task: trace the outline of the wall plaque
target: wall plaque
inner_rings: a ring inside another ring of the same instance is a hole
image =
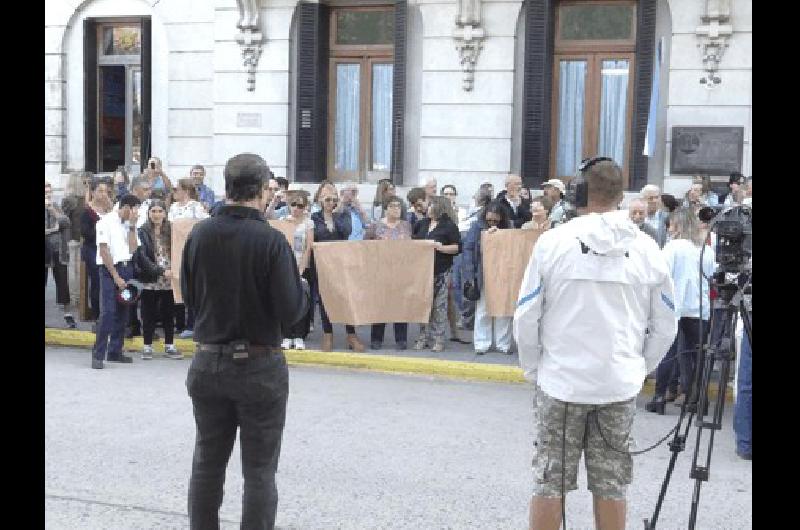
[[[262,125],[262,115],[259,113],[243,113],[239,112],[241,113],[237,113],[237,127],[242,128],[248,127],[249,128],[260,128]]]
[[[672,127],[672,144],[670,170],[671,175],[695,175],[699,174],[718,175],[728,175],[735,171],[741,172],[742,167],[744,127]]]

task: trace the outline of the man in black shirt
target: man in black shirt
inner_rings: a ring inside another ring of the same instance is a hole
[[[186,305],[194,309],[196,352],[187,376],[186,385],[193,404],[196,427],[196,439],[189,490],[188,509],[191,529],[218,528],[226,468],[239,427],[244,488],[241,527],[251,529],[270,529],[274,527],[277,507],[277,490],[275,482],[288,396],[288,368],[281,348],[281,326],[289,327],[307,313],[309,301],[308,290],[299,274],[293,253],[283,234],[269,226],[262,214],[266,206],[262,188],[270,173],[267,164],[257,155],[245,153],[231,158],[224,169],[227,202],[215,215],[195,225],[187,239],[181,265],[181,288]]]

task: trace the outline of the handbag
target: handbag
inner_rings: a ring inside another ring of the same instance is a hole
[[[480,298],[480,291],[477,284],[477,281],[472,281],[468,280],[463,283],[462,293],[464,298],[470,301],[477,302]]]

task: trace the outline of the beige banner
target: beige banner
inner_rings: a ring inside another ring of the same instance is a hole
[[[283,220],[268,220],[269,225],[283,233],[288,242],[291,248],[293,245],[294,233],[297,225],[289,221]]]
[[[490,234],[485,231],[481,233],[481,242],[483,277],[483,291],[480,295],[486,297],[486,306],[488,315],[494,317],[504,317],[513,316],[523,277],[531,256],[534,243],[542,232],[541,230],[503,229]]]
[[[172,286],[175,303],[183,303],[180,285],[180,274],[182,254],[188,236],[192,228],[200,220],[196,219],[177,219],[171,222],[171,260],[170,264],[172,273]]]
[[[294,242],[294,237],[295,231],[298,225],[290,221],[284,220],[269,220],[268,222],[270,226],[282,232],[289,244],[289,245],[293,250]],[[304,259],[303,263],[298,264],[301,273],[306,268],[307,264]]]
[[[315,243],[313,247],[321,297],[331,322],[358,325],[378,323],[403,322],[428,323],[433,297],[433,279],[434,251],[432,241],[422,240],[370,240]]]

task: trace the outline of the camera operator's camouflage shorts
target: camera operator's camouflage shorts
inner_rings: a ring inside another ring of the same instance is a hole
[[[577,489],[577,475],[581,452],[585,454],[588,488],[595,496],[615,500],[625,500],[627,485],[632,481],[632,457],[626,452],[632,449],[631,429],[635,410],[635,398],[621,402],[597,405],[563,402],[548,395],[536,386],[534,393],[534,420],[535,426],[533,464],[534,480],[533,495],[545,497],[561,497],[562,485],[562,433],[564,424],[565,404],[567,413],[565,438],[566,444],[564,459],[567,472],[564,487],[565,492]],[[598,433],[598,422],[602,431]]]

